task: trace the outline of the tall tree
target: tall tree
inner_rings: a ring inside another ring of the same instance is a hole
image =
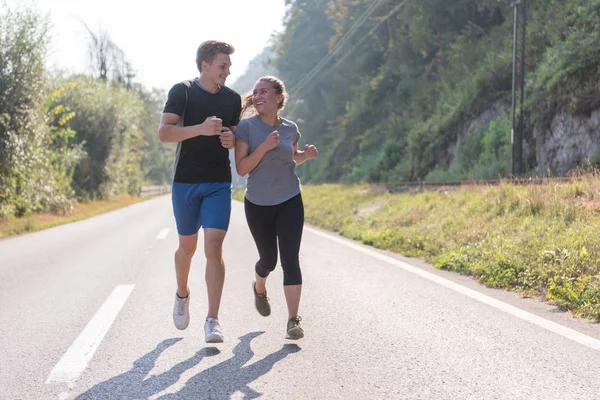
[[[59,115],[61,111],[50,105],[52,101],[48,86],[44,60],[47,53],[48,39],[48,17],[43,16],[30,9],[21,8],[11,9],[6,8],[0,15],[0,217],[20,216],[36,211],[65,211],[72,206],[72,194],[70,188],[70,175],[64,164],[68,159],[77,159],[69,140],[72,132],[58,124],[54,124],[52,114]]]

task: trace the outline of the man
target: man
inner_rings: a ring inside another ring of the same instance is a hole
[[[204,327],[206,343],[222,343],[224,338],[218,319],[218,315],[225,274],[225,268],[222,256],[222,246],[229,224],[231,208],[231,174],[229,151],[235,144],[234,132],[240,118],[241,98],[239,94],[224,86],[231,67],[230,55],[234,52],[234,47],[226,43],[211,40],[202,43],[197,50],[196,61],[200,77],[194,80],[175,84],[169,92],[159,127],[159,138],[163,143],[176,142],[177,148],[172,196],[173,209],[179,236],[179,246],[175,253],[175,263],[177,286],[173,314],[174,323],[177,329],[186,329],[190,321],[189,310],[190,293],[188,282],[191,260],[196,250],[199,228],[204,228],[204,251],[206,258],[205,276],[208,295],[208,312]]]

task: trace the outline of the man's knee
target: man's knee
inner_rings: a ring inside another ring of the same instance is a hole
[[[226,232],[219,229],[214,229],[208,228],[204,230],[205,241],[204,239],[204,249],[207,260],[216,262],[222,260],[222,251],[223,243],[225,236]]]
[[[222,251],[223,243],[218,241],[211,241],[206,243],[205,244],[205,253],[207,260],[220,260],[222,257]]]
[[[181,255],[191,258],[195,254],[197,247],[197,235],[192,235],[190,236],[180,236],[179,245],[177,252]]]

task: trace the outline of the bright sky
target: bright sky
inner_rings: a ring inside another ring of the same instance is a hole
[[[244,73],[248,64],[266,45],[275,31],[281,31],[285,8],[285,0],[178,0],[156,1],[124,0],[6,0],[9,6],[28,4],[41,11],[50,13],[52,25],[52,45],[50,50],[49,65],[58,67],[69,72],[89,72],[88,40],[89,36],[80,20],[84,21],[93,32],[106,31],[114,42],[121,48],[137,73],[137,79],[147,87],[159,87],[167,90],[174,84],[182,80],[196,77],[198,73],[195,63],[195,52],[201,42],[208,39],[222,40],[233,45],[237,49],[232,56],[232,66],[228,84],[232,84],[236,78]]]

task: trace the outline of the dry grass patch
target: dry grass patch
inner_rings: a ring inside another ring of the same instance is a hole
[[[379,187],[331,185],[305,186],[304,195],[307,221],[323,228],[334,230],[345,236],[376,247],[396,251],[408,256],[420,256],[437,267],[473,276],[486,285],[516,291],[525,296],[538,296],[576,314],[600,321],[600,240],[600,202],[598,173],[577,176],[572,182],[550,182],[526,186],[502,181],[498,186],[477,185],[427,192],[391,194]]]
[[[138,197],[127,195],[122,195],[110,200],[91,201],[77,205],[74,209],[64,215],[46,214],[35,214],[20,218],[15,218],[7,220],[0,220],[0,238],[4,238],[24,233],[37,231],[81,220],[127,206],[149,199],[151,197]]]

